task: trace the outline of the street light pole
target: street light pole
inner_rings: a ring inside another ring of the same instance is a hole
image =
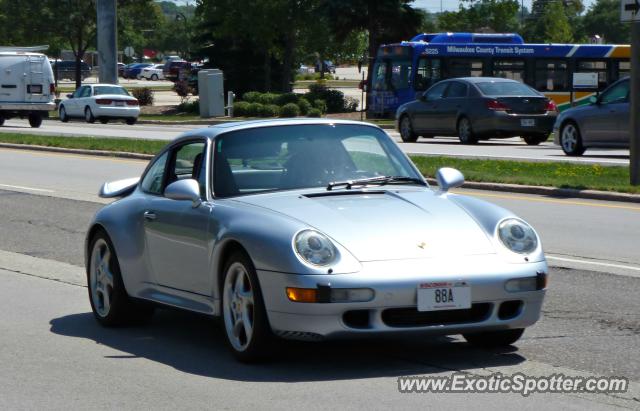
[[[640,21],[635,21],[631,23],[631,70],[630,93],[630,127],[629,131],[630,141],[630,185],[640,185]]]
[[[99,74],[99,79],[100,83],[118,84],[117,57],[116,0],[97,0],[97,38],[98,52]]]

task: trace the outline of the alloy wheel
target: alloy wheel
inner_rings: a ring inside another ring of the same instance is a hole
[[[561,143],[565,152],[574,152],[576,148],[578,141],[577,130],[573,124],[568,124],[563,128],[562,133]]]
[[[96,312],[101,317],[106,317],[109,313],[111,309],[111,304],[113,300],[114,284],[114,277],[111,266],[112,254],[107,242],[103,239],[98,239],[95,243],[92,251],[91,260],[89,284],[91,292],[91,297],[93,301]]]
[[[242,351],[246,350],[250,343],[254,332],[254,291],[246,268],[239,262],[234,262],[228,269],[225,278],[223,293],[223,312],[225,327],[230,342],[234,349],[238,351]]]

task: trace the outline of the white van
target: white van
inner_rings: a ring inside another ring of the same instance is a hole
[[[48,117],[48,112],[55,109],[55,84],[53,72],[48,58],[43,54],[36,52],[46,50],[47,46],[37,47],[0,47],[0,126],[2,126],[5,120],[13,117],[28,118],[30,125],[36,128],[40,126],[44,117]]]

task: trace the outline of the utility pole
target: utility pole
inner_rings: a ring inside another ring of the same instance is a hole
[[[630,128],[629,132],[630,140],[630,185],[640,185],[640,21],[633,21],[631,24],[631,68],[630,94]]]
[[[116,13],[117,11],[116,0],[97,0],[97,33],[99,73],[99,79],[100,83],[118,84],[117,55],[117,25]]]

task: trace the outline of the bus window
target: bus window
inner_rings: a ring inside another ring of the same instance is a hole
[[[493,77],[499,77],[524,82],[525,70],[525,60],[507,59],[505,60],[494,60],[493,65]]]
[[[418,64],[414,87],[416,91],[424,91],[441,79],[441,59],[432,59],[424,57],[420,57]]]
[[[410,60],[395,60],[395,59],[391,61],[391,86],[392,90],[404,89],[409,88],[412,70],[412,64]]]
[[[449,60],[448,65],[449,77],[479,77],[483,76],[483,64],[482,60],[476,60],[468,59],[457,58]]]
[[[619,61],[617,62],[618,68],[616,73],[613,73],[616,75],[614,80],[616,80],[624,77],[628,77],[630,74],[631,69],[631,65],[630,61]]]
[[[538,59],[535,63],[535,89],[542,92],[557,91],[567,91],[569,87],[567,66],[567,62],[563,60],[558,60]]]
[[[576,72],[589,72],[598,74],[598,89],[606,88],[608,84],[607,73],[607,61],[603,60],[582,60],[577,62]]]
[[[387,90],[387,77],[388,61],[377,61],[374,66],[373,73],[374,73],[373,82],[373,89],[382,91]]]

